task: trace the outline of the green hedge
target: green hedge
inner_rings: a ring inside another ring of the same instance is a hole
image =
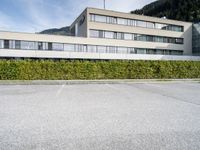
[[[190,61],[77,61],[79,60],[71,61],[64,60],[60,61],[42,60],[0,60],[0,80],[63,80],[86,79],[161,79],[184,78],[200,78],[200,62]]]

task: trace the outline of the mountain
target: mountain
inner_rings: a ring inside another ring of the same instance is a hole
[[[200,0],[158,0],[145,6],[141,9],[138,9],[131,12],[131,13],[136,14],[142,14],[147,16],[162,17],[166,17],[169,19],[173,19],[183,21],[195,22],[194,23],[200,22]]]
[[[145,6],[141,9],[136,9],[138,10],[131,11],[131,13],[136,14],[144,15],[149,16],[160,17],[165,17],[169,19],[173,19],[183,21],[195,22],[194,23],[200,22],[200,0],[158,0]],[[44,30],[45,31],[39,32],[42,34],[47,34],[64,35],[69,36],[71,35],[69,27],[67,27],[69,26],[58,29],[56,28]]]
[[[70,28],[71,27],[65,26],[67,27],[58,28],[60,29],[54,28],[45,30],[39,33],[42,34],[48,34],[57,35],[61,35],[70,36],[71,35]]]

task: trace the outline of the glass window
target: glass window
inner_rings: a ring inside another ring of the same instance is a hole
[[[104,38],[104,31],[100,30],[99,31],[99,38]]]
[[[132,40],[133,39],[133,35],[129,33],[124,33],[124,39],[127,40]]]
[[[127,47],[118,47],[117,52],[117,53],[121,53],[126,54],[127,52]]]
[[[34,42],[25,41],[21,41],[21,49],[28,50],[36,50],[39,48],[36,47],[36,43]]]
[[[42,42],[38,42],[38,50],[43,50],[43,43]]]
[[[165,24],[156,23],[155,26],[156,29],[160,29],[165,30],[167,29],[167,25]]]
[[[107,23],[114,24],[118,23],[117,22],[117,18],[115,17],[107,17]]]
[[[80,44],[76,44],[75,47],[76,52],[87,52],[87,46],[85,45]]]
[[[173,43],[174,44],[176,42],[175,39],[176,38],[168,38],[168,43]]]
[[[137,20],[136,25],[139,27],[145,27],[146,28],[147,27],[147,23],[145,21],[141,21]]]
[[[117,39],[123,40],[124,38],[124,33],[118,32],[117,33]]]
[[[127,48],[128,52],[128,53],[133,54],[137,53],[136,52],[136,49],[134,48],[129,47]]]
[[[117,52],[116,47],[112,46],[108,46],[107,49],[108,47],[108,53],[116,53]]]
[[[21,49],[21,41],[17,40],[15,42],[15,49]]]
[[[52,43],[49,42],[48,45],[48,50],[52,50]]]
[[[171,29],[172,31],[183,32],[183,30],[184,30],[182,26],[171,25]]]
[[[119,18],[117,18],[117,24],[126,25],[127,25],[128,21],[127,23],[127,19]]]
[[[94,14],[90,14],[90,21],[95,21],[95,15]]]
[[[147,54],[156,54],[156,50],[152,49],[147,49]]]
[[[147,35],[143,35],[137,34],[135,36],[135,40],[140,41],[147,41],[146,36]]]
[[[99,31],[97,30],[90,30],[90,37],[93,37],[98,38],[99,36]]]
[[[137,50],[136,48],[137,54],[146,54],[146,49],[137,48]]]
[[[105,32],[105,38],[108,38],[113,39],[114,37],[114,32],[106,31]]]
[[[87,51],[91,53],[93,53],[97,52],[97,46],[92,45],[88,45],[87,47]]]
[[[106,23],[106,16],[96,15],[95,16],[95,21],[100,22]]]
[[[152,30],[155,26],[155,23],[149,22],[147,22],[147,28],[152,28]]]
[[[167,37],[163,37],[163,41],[164,43],[168,43],[168,38]]]
[[[184,43],[182,38],[176,38],[175,41],[176,44],[183,44]]]
[[[13,40],[9,40],[9,49],[15,49],[15,41]]]
[[[157,49],[156,52],[156,54],[163,55],[164,54],[164,50],[161,50]]]
[[[0,48],[4,48],[4,41],[2,40],[0,40]]]
[[[154,36],[147,35],[147,37],[146,35],[147,41],[152,42],[154,41]]]
[[[76,52],[75,51],[75,45],[73,44],[64,44],[64,51]]]
[[[105,46],[97,46],[98,52],[101,53],[106,53],[107,51],[107,47]]]
[[[53,43],[52,45],[52,49],[58,51],[63,51],[64,49],[64,44],[60,43]]]
[[[134,26],[134,20],[128,19],[127,22],[128,26]]]
[[[9,40],[4,40],[4,47],[5,49],[9,49]]]
[[[163,37],[160,37],[156,36],[155,38],[155,42],[159,42],[163,43],[164,42]]]
[[[170,55],[170,51],[168,50],[164,50],[164,54],[166,55]]]

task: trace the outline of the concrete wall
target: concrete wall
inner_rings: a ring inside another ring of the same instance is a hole
[[[18,50],[2,49],[4,50],[0,50],[0,57],[6,58],[7,57],[18,58],[22,57],[23,58],[49,58],[56,59],[54,58],[61,59],[96,59],[96,60],[100,59],[107,60],[105,59],[112,60],[172,60],[191,61],[200,61],[200,57],[196,56],[180,56],[160,55],[156,55],[136,54],[118,54],[98,53],[94,53],[76,52],[56,51],[49,51],[29,50]]]

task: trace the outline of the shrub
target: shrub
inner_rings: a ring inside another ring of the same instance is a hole
[[[0,60],[0,80],[72,80],[81,79],[85,80],[100,79],[157,79],[185,78],[200,78],[200,62],[196,61],[124,61],[120,60],[104,61],[97,61],[75,60],[71,61],[67,60],[56,61],[50,60]]]

